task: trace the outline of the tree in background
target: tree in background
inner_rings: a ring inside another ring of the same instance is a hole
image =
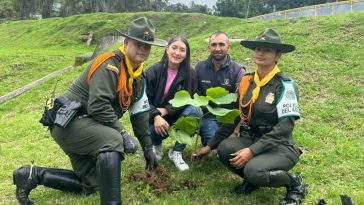
[[[15,9],[14,11],[13,1],[11,0],[4,0],[0,1],[0,19],[5,18],[14,18],[16,14]]]
[[[263,14],[264,13],[270,13],[269,8],[269,4],[266,3],[267,0],[244,0],[244,6],[243,10],[244,12],[244,16],[242,17],[246,18]]]
[[[184,4],[178,3],[176,4],[172,4],[168,6],[167,5],[166,11],[171,12],[186,12],[188,10],[188,6]]]
[[[108,12],[116,13],[117,12],[123,12],[127,11],[128,6],[127,4],[127,0],[109,0],[106,2],[107,6]]]
[[[87,13],[108,12],[112,13],[121,12],[153,11],[161,11],[184,12],[188,13],[193,12],[211,14],[211,10],[205,5],[201,5],[191,2],[190,7],[183,4],[169,5],[168,0],[1,0],[0,7],[0,18],[12,18],[16,17],[22,19],[29,19],[35,14],[42,15],[42,18],[48,18],[56,16],[64,17],[77,14]],[[55,10],[55,4],[60,6],[59,10]]]
[[[155,0],[154,3],[154,11],[163,11],[163,9],[167,6],[168,0]]]
[[[102,12],[106,12],[108,11],[107,7],[106,0],[82,0],[83,10],[82,14],[83,13],[93,13]]]
[[[103,12],[126,12],[149,11],[161,11],[195,13],[213,14],[212,10],[206,5],[199,5],[192,1],[189,5],[179,3],[177,4],[169,4],[169,0],[0,0],[0,18],[14,18],[27,19],[31,18],[35,15],[42,15],[43,18],[48,18],[56,16],[60,16],[64,17],[77,14]],[[245,18],[260,15],[277,11],[318,4],[339,1],[337,0],[302,0],[298,1],[290,0],[217,0],[217,1],[214,7],[214,15]]]
[[[207,5],[203,5],[197,4],[193,1],[190,3],[189,12],[196,13],[212,14],[211,8],[210,10]]]
[[[16,12],[16,16],[21,19],[27,19],[32,17],[32,15],[38,12],[38,4],[37,0],[13,0],[13,3],[14,9]]]
[[[49,18],[51,17],[52,7],[53,9],[54,0],[41,0],[42,16],[44,18]]]
[[[73,0],[63,0],[59,2],[61,3],[60,14],[58,14],[62,17],[65,17],[79,13],[81,9],[81,1]]]
[[[218,0],[215,5],[214,7],[215,13],[215,15],[221,16],[238,17],[243,17],[245,8],[245,0]]]

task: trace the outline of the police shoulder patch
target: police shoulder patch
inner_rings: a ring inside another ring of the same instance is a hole
[[[146,93],[146,87],[144,83],[143,88],[141,94],[138,98],[137,101],[132,104],[128,111],[129,111],[130,116],[132,116],[139,113],[145,112],[150,110],[150,106]]]
[[[282,81],[282,95],[280,99],[278,100],[277,107],[278,116],[279,118],[293,116],[297,118],[297,119],[301,117],[300,116],[298,104],[298,100],[297,95],[295,91],[293,81]]]
[[[109,64],[106,66],[106,70],[114,72],[114,73],[119,74],[119,70],[116,66]]]

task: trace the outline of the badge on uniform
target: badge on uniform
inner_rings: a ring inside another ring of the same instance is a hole
[[[265,101],[267,103],[272,104],[274,100],[274,93],[270,93],[266,96]]]

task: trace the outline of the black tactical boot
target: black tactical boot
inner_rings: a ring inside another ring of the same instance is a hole
[[[31,165],[26,165],[28,166],[23,166],[13,171],[13,182],[16,186],[16,197],[20,204],[25,205],[32,205],[33,203],[28,197],[32,189],[36,188],[38,184],[55,189],[64,191],[68,191],[78,193],[83,193],[83,186],[79,178],[75,175],[73,171],[61,169],[38,167]]]
[[[121,205],[121,165],[122,155],[117,152],[105,152],[99,154],[97,160],[98,179],[100,196],[100,205]]]
[[[244,180],[243,183],[238,185],[234,188],[234,192],[238,194],[247,195],[251,194],[254,191],[260,188],[256,186],[255,186],[247,181],[248,180]]]
[[[305,196],[306,192],[307,185],[305,184],[303,179],[301,175],[297,174],[292,174],[294,175],[290,175],[291,179],[291,183],[288,187],[287,185],[287,192],[286,197],[282,200],[281,205],[299,205]]]
[[[34,203],[33,202],[29,200],[28,196],[31,190],[35,188],[39,183],[38,177],[36,177],[36,168],[33,166],[28,166],[30,165],[26,166],[23,166],[13,171],[13,182],[16,186],[16,197],[19,203],[23,205],[31,205]]]
[[[281,205],[297,205],[301,202],[305,195],[306,189],[306,184],[304,184],[303,178],[298,174],[293,175],[286,171],[282,170],[278,170],[276,171],[270,171],[269,174],[269,186],[272,187],[280,187],[285,186],[287,190],[287,192],[285,198],[281,201]]]

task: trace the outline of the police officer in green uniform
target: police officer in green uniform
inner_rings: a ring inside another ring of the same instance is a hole
[[[120,188],[121,163],[126,153],[134,153],[137,148],[137,142],[132,136],[128,134],[118,119],[128,110],[134,133],[142,146],[147,168],[152,169],[156,167],[157,163],[152,148],[152,144],[148,127],[149,123],[149,103],[145,93],[145,82],[143,74],[143,62],[148,58],[152,45],[163,47],[167,45],[166,41],[154,38],[155,28],[147,18],[141,17],[132,21],[126,33],[119,32],[125,37],[124,44],[120,49],[102,55],[92,62],[66,92],[62,97],[71,102],[78,102],[82,105],[77,114],[66,127],[54,125],[50,126],[51,135],[69,157],[74,171],[68,170],[30,166],[23,166],[13,171],[13,179],[16,186],[16,196],[19,203],[28,205],[34,203],[27,198],[31,190],[40,185],[60,190],[85,194],[89,194],[99,190],[100,196],[100,205],[116,205],[121,204]]]
[[[281,204],[299,204],[304,197],[306,189],[306,186],[301,175],[287,172],[294,167],[299,159],[300,151],[292,138],[292,132],[294,127],[295,121],[300,118],[298,107],[298,91],[292,79],[283,74],[278,68],[277,63],[283,53],[287,53],[296,49],[293,45],[281,43],[279,34],[274,29],[266,29],[260,33],[254,41],[242,40],[241,45],[254,51],[254,61],[257,66],[256,72],[246,74],[241,80],[239,88],[239,96],[240,122],[237,121],[235,125],[223,125],[205,147],[198,149],[193,155],[194,159],[198,160],[203,156],[211,152],[212,149],[217,149],[218,159],[235,173],[244,179],[243,183],[237,186],[234,191],[241,194],[249,194],[260,187],[286,187],[287,192]]]

